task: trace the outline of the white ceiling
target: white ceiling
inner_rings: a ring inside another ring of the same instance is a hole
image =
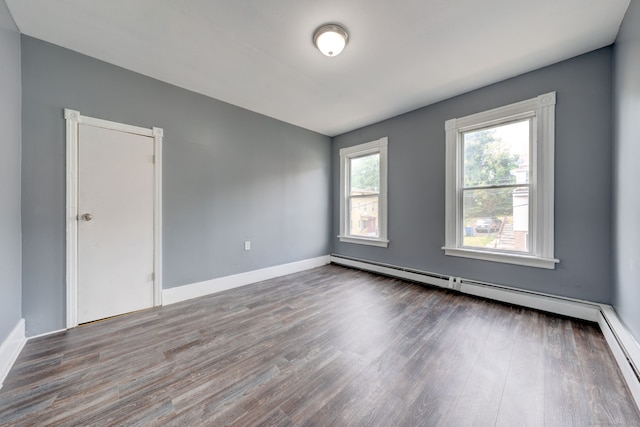
[[[529,71],[605,46],[613,43],[630,0],[226,0],[5,0],[20,32],[176,85],[287,122],[331,136],[351,130]],[[312,44],[312,34],[316,27],[327,22],[340,22],[350,31],[350,41],[341,55],[333,58],[323,56]]]

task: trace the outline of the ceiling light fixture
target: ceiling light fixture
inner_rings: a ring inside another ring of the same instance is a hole
[[[337,24],[325,24],[316,29],[313,36],[313,41],[316,47],[325,55],[331,57],[336,56],[341,53],[347,43],[349,36],[346,30],[341,26]]]

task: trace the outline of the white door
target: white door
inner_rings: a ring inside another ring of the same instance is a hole
[[[78,223],[77,282],[77,323],[84,323],[154,306],[154,162],[154,139],[150,137],[88,125],[80,124],[78,128]]]

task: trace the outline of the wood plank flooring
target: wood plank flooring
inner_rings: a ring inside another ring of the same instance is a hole
[[[597,325],[590,324],[332,265],[157,309],[130,314],[29,341],[0,390],[0,426],[109,426],[113,425],[214,426],[557,426],[640,425],[640,417]]]

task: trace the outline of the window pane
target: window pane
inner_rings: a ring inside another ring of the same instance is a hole
[[[464,133],[464,187],[477,186],[500,185],[529,182],[529,145],[531,119],[518,122]]]
[[[371,196],[352,198],[350,200],[350,227],[349,234],[354,236],[379,237],[379,233],[378,226],[379,222],[378,215],[379,210],[378,205],[379,198],[378,195],[371,195]]]
[[[463,198],[463,246],[481,248],[506,250],[522,252],[529,252],[529,187],[516,187],[512,188],[465,190]]]
[[[354,158],[350,160],[350,195],[360,195],[374,193],[379,193],[380,189],[380,153],[376,153],[370,155]]]

